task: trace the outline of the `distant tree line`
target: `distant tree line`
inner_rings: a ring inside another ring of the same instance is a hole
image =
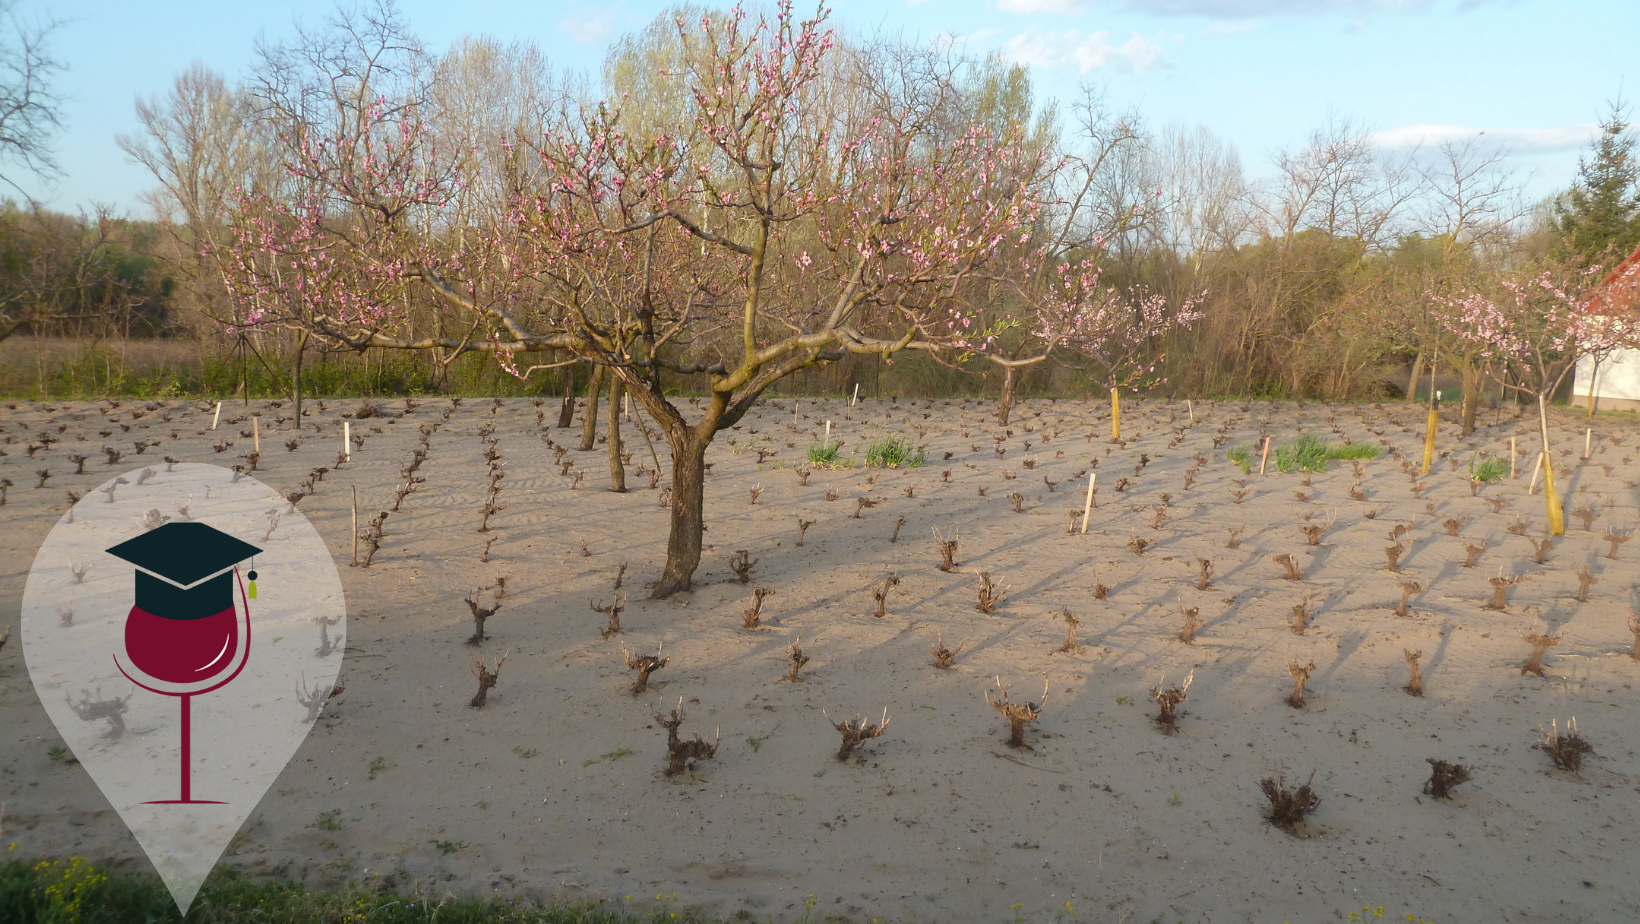
[[[563,379],[567,363],[644,368],[675,378],[738,362],[749,266],[786,324],[758,329],[762,350],[794,330],[816,340],[791,353],[798,376],[916,350],[923,365],[980,374],[1005,396],[1067,374],[1184,394],[1413,398],[1432,373],[1458,381],[1466,427],[1473,425],[1487,378],[1488,354],[1443,321],[1438,305],[1541,271],[1610,267],[1640,244],[1640,172],[1624,104],[1614,102],[1569,188],[1544,202],[1526,203],[1504,152],[1480,138],[1386,151],[1361,127],[1336,119],[1273,158],[1271,179],[1250,182],[1236,150],[1204,128],[1149,124],[1140,112],[1118,110],[1091,84],[1074,101],[1039,100],[1024,67],[876,35],[813,30],[814,61],[763,74],[737,57],[735,17],[686,5],[612,44],[600,75],[558,74],[536,45],[470,36],[439,52],[426,47],[389,2],[343,11],[287,42],[262,44],[250,72],[233,81],[195,64],[166,93],[137,103],[141,130],[117,143],[155,176],[152,222],[56,215],[17,205],[0,212],[0,334],[216,338],[247,329],[269,357],[295,371],[309,350],[418,350],[435,382],[463,355],[487,352],[518,373]],[[954,190],[914,179],[964,144],[1009,174],[966,190],[1019,210],[1009,225],[940,200]],[[7,80],[33,82],[40,104],[27,143],[8,151],[12,164],[49,172],[49,26],[12,36],[35,66]],[[727,140],[701,91],[739,94],[740,114],[788,120],[771,135]],[[1010,229],[1005,240],[964,255],[935,237],[941,215],[966,228]],[[782,169],[847,204],[803,201],[790,175],[756,182],[757,144],[789,158]],[[863,273],[846,297],[870,290],[843,322],[826,326],[852,268]],[[768,49],[784,55],[806,34],[796,16],[780,19]],[[642,338],[621,327],[673,322],[676,335],[654,334],[655,356],[633,360]],[[840,255],[868,238],[899,255],[868,266]],[[898,195],[906,214],[868,229],[860,216]],[[704,64],[747,67],[738,84],[714,88]],[[555,186],[586,170],[583,202]],[[675,303],[658,314],[633,307],[645,299]],[[935,327],[966,319],[968,337]],[[893,171],[868,182],[848,171]]]

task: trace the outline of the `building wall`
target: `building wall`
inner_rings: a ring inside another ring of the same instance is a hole
[[[1594,391],[1600,399],[1600,409],[1616,410],[1640,407],[1640,351],[1625,350],[1616,352],[1599,366],[1598,380],[1594,382]],[[1586,406],[1591,392],[1591,375],[1594,371],[1594,361],[1586,356],[1577,362],[1570,403],[1576,406]]]

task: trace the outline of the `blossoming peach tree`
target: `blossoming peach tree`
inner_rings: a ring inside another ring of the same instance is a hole
[[[973,323],[955,294],[1037,219],[1044,166],[1017,135],[951,127],[927,94],[890,71],[827,66],[838,49],[822,13],[802,20],[784,3],[774,14],[753,18],[741,10],[676,21],[687,106],[660,125],[626,126],[617,100],[586,106],[562,118],[540,138],[514,139],[508,165],[516,193],[506,222],[473,226],[446,210],[464,178],[439,152],[417,106],[384,106],[346,131],[293,146],[291,195],[244,201],[235,213],[236,244],[223,260],[228,283],[251,324],[300,330],[351,349],[437,350],[448,360],[467,352],[487,353],[521,378],[553,364],[529,362],[543,352],[604,366],[620,379],[664,431],[673,457],[667,563],[652,596],[688,590],[702,550],[704,455],[715,434],[739,421],[771,384],[800,370],[838,361],[847,354],[949,349]],[[439,332],[415,334],[407,308],[412,299],[442,310]],[[675,399],[679,384],[702,382],[707,396],[696,404]]]
[[[1439,302],[1437,312],[1440,323],[1461,342],[1474,347],[1492,378],[1504,388],[1534,400],[1537,406],[1549,534],[1557,537],[1565,532],[1564,512],[1555,485],[1547,413],[1548,402],[1583,355],[1606,355],[1633,340],[1633,318],[1617,318],[1607,307],[1581,294],[1590,277],[1587,272],[1564,279],[1547,270],[1534,277],[1504,280],[1496,297],[1477,292]]]

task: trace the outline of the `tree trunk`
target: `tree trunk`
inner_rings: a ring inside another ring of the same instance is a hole
[[[612,492],[622,493],[626,491],[624,463],[621,457],[622,448],[619,410],[623,385],[622,378],[612,374],[610,378],[607,436]]]
[[[575,401],[574,382],[575,365],[565,366],[565,374],[564,393],[557,425],[558,428],[567,428],[572,425]]]
[[[604,370],[603,365],[594,365],[591,381],[588,387],[588,401],[583,416],[583,431],[579,448],[582,452],[594,449],[601,387],[603,382]]]
[[[1013,393],[1015,373],[1015,366],[1004,366],[1004,376],[998,413],[999,424],[1004,427],[1008,426],[1013,400]]]
[[[307,335],[305,331],[298,337],[296,355],[294,360],[293,379],[294,428],[299,431],[301,427],[302,408],[301,375]]]
[[[1418,380],[1425,362],[1424,353],[1420,350],[1415,356],[1405,396],[1407,401],[1416,403],[1416,392]]]
[[[1460,372],[1462,393],[1462,425],[1461,434],[1468,437],[1476,428],[1476,420],[1482,389],[1480,371],[1471,357],[1465,357],[1460,364]]]
[[[1587,418],[1592,420],[1597,408],[1597,380],[1600,363],[1600,359],[1595,357],[1592,365],[1587,404]]]
[[[1546,395],[1540,393],[1537,398],[1545,480],[1545,499],[1549,536],[1563,536],[1565,532],[1564,512],[1554,482],[1553,461],[1551,453],[1547,424]]]
[[[690,589],[692,575],[700,560],[704,527],[703,504],[705,468],[704,455],[711,439],[698,436],[695,428],[684,425],[667,426],[667,434],[672,452],[672,491],[670,511],[670,528],[665,572],[650,595],[657,600],[677,592]]]

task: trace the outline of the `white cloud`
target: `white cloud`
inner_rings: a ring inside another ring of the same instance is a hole
[[[1053,32],[1033,28],[1009,40],[1004,46],[1004,53],[1010,60],[1028,65],[1048,67],[1074,65],[1082,75],[1102,69],[1141,73],[1168,67],[1162,47],[1134,33],[1129,41],[1118,46],[1110,44],[1109,30],[1098,30],[1085,35],[1076,29]]]
[[[1591,124],[1544,128],[1479,127],[1431,124],[1416,124],[1373,132],[1370,137],[1373,144],[1381,148],[1406,149],[1420,145],[1435,146],[1445,143],[1459,143],[1480,137],[1485,141],[1515,152],[1564,150],[1584,146],[1599,132],[1599,126]]]
[[[598,46],[607,43],[613,36],[615,32],[611,13],[606,12],[602,15],[592,16],[590,9],[583,9],[584,17],[572,19],[567,18],[560,21],[559,27],[570,40],[578,44]]]
[[[1455,4],[1440,0],[1125,0],[1124,7],[1132,11],[1162,15],[1199,16],[1228,19],[1242,19],[1273,15],[1341,15],[1354,16],[1382,13],[1423,13],[1439,7],[1455,7],[1463,12],[1494,4],[1498,0],[1460,0]]]
[[[1020,14],[1049,13],[1071,15],[1083,12],[1087,6],[1086,0],[998,0],[997,9],[1003,12]]]

